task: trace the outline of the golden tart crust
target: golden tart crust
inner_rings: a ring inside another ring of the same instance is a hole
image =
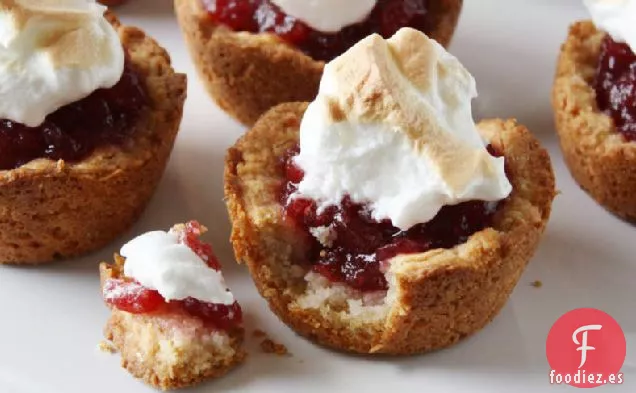
[[[594,88],[590,85],[594,78],[600,53],[601,42],[606,33],[596,29],[592,21],[581,21],[571,25],[566,42],[561,47],[552,94],[552,99],[557,133],[566,164],[571,174],[580,187],[601,205],[618,216],[636,222],[636,143],[628,141],[616,130],[612,118],[598,110]]]
[[[128,228],[138,219],[154,192],[163,174],[180,125],[186,93],[186,75],[174,73],[168,53],[140,29],[120,24],[114,15],[108,13],[108,18],[116,28],[134,66],[144,82],[151,102],[149,107],[140,117],[136,125],[137,129],[129,145],[122,147],[102,147],[87,158],[77,163],[40,159],[34,160],[16,169],[0,171],[0,263],[29,264],[50,262],[62,258],[77,256],[98,249],[107,244]]]
[[[304,307],[298,302],[305,294],[307,283],[303,277],[307,269],[300,267],[304,252],[294,232],[283,223],[278,195],[284,176],[279,157],[298,141],[299,125],[307,103],[289,103],[278,106],[267,112],[227,153],[225,175],[225,196],[233,227],[231,239],[237,260],[246,264],[260,293],[269,303],[270,308],[295,331],[321,344],[341,350],[360,353],[397,354],[420,353],[449,346],[481,329],[493,319],[504,305],[537,246],[550,216],[552,200],[555,196],[555,181],[549,156],[530,132],[513,120],[487,120],[479,123],[479,130],[506,159],[514,189],[509,199],[495,218],[493,227],[478,232],[465,243],[452,249],[440,249],[418,254],[398,256],[392,260],[388,281],[390,285],[388,307],[372,318],[354,316],[347,312],[347,306],[322,303],[319,307]]]
[[[242,348],[244,337],[244,329],[235,329],[229,332],[217,332],[203,325],[200,321],[184,312],[168,314],[157,313],[147,314],[133,314],[110,307],[111,314],[103,333],[121,355],[121,365],[133,376],[158,389],[167,390],[189,387],[225,375],[245,360],[246,354]],[[122,278],[125,259],[115,254],[115,263],[109,264],[104,262],[100,263],[100,280],[102,288],[106,280],[112,278]],[[179,328],[184,331],[175,334]]]
[[[175,0],[175,8],[179,23],[199,76],[210,95],[220,108],[242,124],[250,126],[267,110],[281,103],[312,100],[317,93],[324,66],[324,62],[314,60],[300,51],[284,43],[272,34],[253,34],[242,32],[236,32],[210,21],[199,0]],[[430,12],[438,16],[434,23],[436,28],[429,36],[445,46],[449,45],[455,30],[464,0],[432,0]]]

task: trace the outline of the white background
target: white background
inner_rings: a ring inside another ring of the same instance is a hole
[[[245,131],[214,106],[201,87],[185,49],[169,0],[134,0],[119,10],[122,20],[145,29],[171,52],[176,70],[189,74],[189,90],[183,125],[169,166],[157,194],[139,224],[104,250],[81,259],[38,268],[0,267],[0,393],[74,393],[151,392],[119,367],[119,357],[101,352],[97,349],[108,314],[100,298],[97,267],[99,260],[109,260],[126,239],[148,230],[168,228],[174,223],[194,218],[212,228],[206,239],[212,242],[223,264],[230,284],[245,309],[249,348],[255,348],[246,364],[223,379],[203,385],[191,392],[234,391],[271,392],[363,391],[368,392],[549,392],[575,388],[549,386],[544,341],[552,323],[566,311],[579,307],[597,307],[615,316],[627,335],[628,355],[623,369],[625,385],[596,388],[598,392],[636,392],[636,314],[633,309],[636,298],[636,229],[610,215],[578,189],[566,170],[556,144],[549,97],[558,49],[566,34],[568,23],[587,16],[579,0],[479,0],[467,0],[451,50],[476,77],[480,96],[474,105],[476,117],[514,117],[534,131],[550,150],[560,192],[554,204],[554,212],[542,244],[507,305],[494,322],[478,334],[453,348],[432,354],[404,359],[373,359],[335,354],[297,337],[269,312],[264,301],[258,296],[244,268],[235,264],[229,241],[229,223],[221,195],[224,151]],[[293,357],[283,358],[259,353],[249,333],[258,326],[289,348]],[[529,283],[541,279],[544,287],[534,288]]]

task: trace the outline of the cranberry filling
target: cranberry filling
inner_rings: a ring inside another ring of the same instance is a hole
[[[228,305],[207,303],[193,298],[188,298],[183,300],[166,302],[159,292],[145,287],[133,280],[124,278],[122,279],[109,279],[104,284],[103,292],[105,301],[120,310],[137,314],[143,314],[155,312],[170,307],[180,308],[190,314],[219,329],[229,330],[242,324],[242,310],[238,302]],[[210,245],[202,242],[199,238],[201,231],[201,225],[195,221],[187,223],[183,232],[179,233],[180,241],[189,247],[213,269],[219,270],[221,266]]]
[[[352,202],[348,196],[344,198],[339,206],[327,207],[321,214],[317,214],[316,203],[311,200],[300,198],[288,199],[304,176],[302,170],[295,166],[292,160],[299,150],[296,146],[282,158],[286,179],[281,198],[284,206],[285,218],[288,223],[296,227],[311,246],[308,258],[313,270],[321,274],[331,281],[345,283],[351,287],[364,291],[387,290],[387,284],[383,271],[385,262],[399,254],[421,253],[436,248],[451,248],[466,241],[471,235],[491,225],[494,214],[503,202],[492,202],[472,201],[442,208],[434,219],[425,224],[418,224],[406,231],[402,231],[391,224],[390,220],[377,221],[372,218],[367,205]],[[318,231],[332,242],[326,248],[318,242],[313,235]]]
[[[163,298],[157,291],[146,288],[137,282],[123,279],[109,279],[104,284],[103,290],[106,301],[120,310],[132,313],[146,313],[155,311],[161,307],[165,302]]]
[[[594,85],[596,92],[597,104],[602,111],[613,118],[617,130],[623,134],[628,141],[636,141],[636,56],[627,44],[615,42],[608,34],[603,41]]]
[[[301,21],[286,14],[269,0],[201,0],[208,11],[211,19],[218,23],[224,24],[233,30],[255,33],[269,32],[275,34],[316,60],[329,61],[343,53],[356,43],[372,33],[378,33],[387,39],[403,27],[411,27],[430,34],[431,24],[427,6],[428,0],[378,0],[377,5],[365,20],[353,25],[343,28],[340,32],[328,34],[313,29]]]
[[[134,125],[141,111],[147,104],[147,97],[142,82],[129,61],[126,61],[124,72],[120,81],[110,89],[99,89],[86,98],[61,108],[47,117],[43,124],[37,127],[31,127],[6,119],[0,119],[0,170],[14,169],[36,158],[62,159],[69,162],[78,161],[88,156],[99,146],[109,144],[120,144],[126,140],[134,130]]]
[[[186,223],[185,230],[180,233],[179,234],[180,241],[185,244],[191,249],[213,269],[217,271],[221,269],[221,265],[216,257],[210,244],[204,243],[200,238],[202,231],[201,224],[195,221],[193,221]]]

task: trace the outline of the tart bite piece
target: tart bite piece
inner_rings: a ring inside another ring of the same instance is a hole
[[[198,237],[207,230],[195,220],[184,224],[177,224],[167,232],[155,231],[143,234],[124,245],[112,264],[102,263],[99,268],[104,301],[112,312],[105,329],[105,336],[121,354],[122,367],[151,386],[165,390],[189,386],[224,375],[243,361],[246,355],[241,346],[244,335],[241,307],[225,284],[220,265],[209,244],[203,243]]]
[[[388,38],[400,28],[408,26],[422,31],[445,46],[449,44],[454,33],[463,4],[463,0],[330,0],[324,1],[288,0],[175,0],[175,8],[182,31],[201,80],[216,103],[226,112],[241,123],[251,126],[265,111],[278,104],[295,101],[311,101],[316,95],[324,64],[341,54],[361,39],[374,32]]]
[[[566,41],[561,47],[552,94],[552,102],[555,115],[556,128],[565,162],[575,181],[599,204],[616,215],[632,222],[636,221],[636,143],[636,54],[636,35],[631,27],[635,17],[632,7],[625,2],[585,1],[593,19],[577,22],[570,26]]]
[[[554,176],[548,154],[526,128],[512,120],[490,119],[475,125],[471,116],[471,99],[476,96],[475,81],[459,61],[422,33],[405,27],[387,41],[378,35],[369,36],[326,66],[318,97],[311,103],[287,103],[269,110],[227,153],[225,176],[225,194],[233,228],[231,238],[238,261],[246,264],[259,291],[276,314],[295,331],[322,345],[349,352],[399,355],[420,353],[449,346],[486,326],[501,310],[536,248],[548,221],[555,192]]]
[[[115,16],[93,1],[52,1],[15,1],[0,11],[7,22],[6,28],[13,33],[2,50],[15,61],[11,67],[2,67],[4,85],[0,89],[0,207],[0,263],[42,263],[80,255],[103,247],[132,225],[144,210],[163,174],[180,125],[186,92],[186,76],[173,71],[168,53],[139,28],[122,25]],[[32,29],[36,22],[42,28]]]

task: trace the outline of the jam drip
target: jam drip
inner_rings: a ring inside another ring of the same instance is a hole
[[[136,314],[144,314],[177,308],[182,310],[195,317],[199,318],[207,324],[223,330],[230,330],[242,324],[242,310],[237,301],[231,305],[216,304],[200,301],[194,298],[187,298],[183,300],[166,302],[159,292],[145,287],[133,280],[126,278],[108,279],[104,284],[103,290],[105,302],[120,310]],[[180,241],[189,247],[213,269],[220,270],[221,266],[210,245],[202,242],[199,237],[201,233],[201,225],[194,220],[186,224],[185,228],[179,235]]]
[[[223,24],[236,31],[242,31],[254,33],[273,33],[311,57],[316,60],[329,61],[343,53],[356,43],[371,34],[376,32],[387,39],[403,27],[411,27],[428,34],[431,26],[427,9],[427,0],[379,0],[375,8],[364,21],[344,28],[338,33],[324,33],[313,29],[301,21],[286,14],[269,0],[201,0],[213,21]]]
[[[601,48],[601,52],[594,84],[595,85],[597,104],[601,111],[612,117],[618,131],[623,134],[628,141],[636,141],[636,56],[627,44],[615,42],[609,35],[604,38]]]
[[[392,225],[390,220],[377,221],[372,218],[367,205],[352,202],[348,196],[344,197],[339,206],[329,206],[318,215],[315,201],[297,197],[289,198],[296,190],[304,175],[301,169],[294,165],[293,158],[299,151],[296,146],[282,158],[286,179],[281,198],[284,208],[285,220],[299,230],[310,247],[308,258],[313,270],[333,282],[345,283],[353,288],[364,291],[387,290],[387,283],[383,272],[387,261],[398,254],[406,254],[419,253],[438,248],[451,248],[468,240],[471,235],[490,226],[494,215],[502,203],[494,202],[471,201],[452,206],[443,207],[434,219],[425,224],[418,224],[406,231],[402,231]],[[316,236],[322,240],[323,244],[316,240]]]
[[[149,103],[141,79],[127,59],[121,80],[113,88],[97,90],[86,98],[63,107],[48,116],[39,127],[31,127],[6,119],[0,119],[0,170],[14,169],[38,158],[60,159],[70,162],[77,162],[87,157],[97,148],[103,145],[119,145],[126,141],[133,131],[140,112]]]

